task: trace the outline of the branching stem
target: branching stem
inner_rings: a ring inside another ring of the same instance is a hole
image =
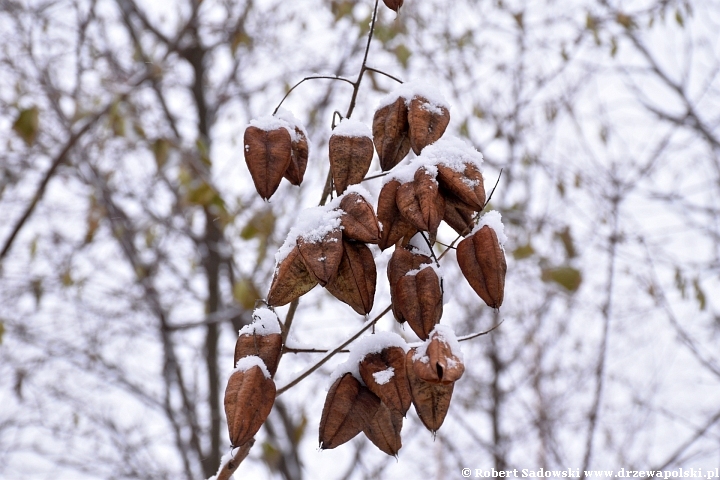
[[[346,347],[362,335],[365,331],[369,329],[379,320],[391,310],[391,306],[388,306],[379,314],[373,319],[365,323],[361,329],[337,347],[331,351],[324,357],[292,381],[283,387],[277,390],[276,397],[280,396],[283,393],[296,385],[306,378],[318,369],[336,354],[341,352]]]

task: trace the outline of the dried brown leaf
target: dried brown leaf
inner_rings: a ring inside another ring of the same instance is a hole
[[[269,199],[277,189],[291,161],[292,142],[289,132],[284,128],[278,128],[270,131],[266,131],[250,125],[246,130],[244,136],[244,146],[245,160],[258,193],[265,200]]]

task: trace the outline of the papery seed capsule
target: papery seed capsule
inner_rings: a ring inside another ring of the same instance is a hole
[[[450,120],[450,114],[448,109],[442,105],[436,105],[425,98],[420,96],[414,96],[410,102],[408,111],[409,137],[412,148],[415,154],[419,155],[424,148],[441,138]]]
[[[457,247],[457,260],[463,274],[474,290],[485,302],[489,306],[493,308],[499,308],[502,304],[504,296],[504,287],[507,268],[504,252],[498,241],[497,235],[494,229],[486,225],[480,228],[472,235],[461,241]]]
[[[224,404],[231,444],[236,447],[245,444],[253,438],[269,415],[275,400],[276,388],[265,365],[259,357],[245,357],[239,361],[237,366],[229,378],[224,399]]]
[[[291,137],[286,128],[280,127],[267,131],[254,126],[250,126],[245,130],[244,141],[245,160],[258,193],[265,200],[269,199],[276,191],[291,161]]]

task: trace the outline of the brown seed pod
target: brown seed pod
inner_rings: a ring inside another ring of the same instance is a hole
[[[339,205],[340,209],[344,212],[340,219],[343,230],[343,238],[354,240],[365,243],[371,243],[376,244],[380,239],[380,231],[378,223],[378,219],[372,206],[364,197],[354,192],[351,192],[344,195]]]
[[[411,146],[415,154],[419,155],[426,146],[435,142],[443,135],[449,123],[450,117],[449,111],[446,107],[433,104],[425,98],[420,96],[414,96],[410,102],[408,112],[409,134]]]
[[[383,3],[390,9],[396,12],[398,11],[400,7],[402,7],[404,0],[383,0]]]
[[[442,188],[446,189],[454,195],[462,202],[474,211],[480,212],[484,207],[486,198],[482,174],[476,165],[472,163],[466,162],[463,172],[459,172],[445,165],[441,164],[437,165],[438,171],[437,179]]]
[[[465,368],[462,360],[455,355],[443,336],[435,330],[431,334],[429,341],[426,345],[425,355],[413,362],[413,367],[415,375],[426,382],[447,384],[454,383],[463,375]]]
[[[354,377],[349,372],[335,381],[328,393],[324,405],[319,428],[319,441],[321,449],[332,449],[347,442],[358,434],[370,423],[381,403],[380,399],[373,394]]]
[[[336,274],[343,256],[342,232],[339,228],[335,228],[328,233],[319,241],[307,241],[302,237],[298,237],[297,242],[297,246],[304,262],[309,271],[314,275],[320,285],[324,287]]]
[[[431,174],[426,168],[422,167],[416,170],[413,181],[415,193],[423,220],[427,226],[426,230],[430,235],[430,244],[434,243],[439,225],[444,215],[445,205],[445,200],[440,194],[437,181],[435,179],[435,175]]]
[[[379,157],[381,168],[384,172],[391,169],[396,165],[408,154],[411,147],[409,137],[408,110],[404,98],[400,97],[396,101],[377,110],[374,115],[372,130],[374,143]]]
[[[245,444],[253,438],[269,415],[275,400],[276,388],[272,379],[266,376],[262,366],[256,364],[244,370],[239,368],[233,372],[228,381],[224,399],[224,404],[231,444],[236,447]],[[257,363],[263,362],[258,358]]]
[[[289,132],[283,127],[278,128],[268,131],[263,130],[254,126],[249,126],[246,130],[244,136],[244,146],[245,160],[258,193],[265,200],[269,199],[277,189],[291,161],[291,138]]]
[[[396,457],[402,445],[400,433],[402,428],[403,420],[402,414],[387,407],[384,403],[380,404],[371,420],[364,426],[363,431],[369,440],[385,453]]]
[[[457,260],[463,274],[474,290],[485,302],[489,307],[498,308],[502,305],[504,294],[504,286],[507,267],[504,252],[499,244],[496,232],[490,227],[485,225],[472,235],[461,241],[457,247]]]
[[[284,305],[298,298],[311,290],[318,282],[316,278],[308,269],[303,260],[298,247],[296,245],[291,251],[277,266],[275,272],[271,285],[267,300],[268,304],[275,307]]]
[[[358,184],[363,180],[370,167],[373,155],[373,144],[372,139],[368,137],[346,136],[334,134],[330,137],[329,144],[329,156],[334,186],[338,195],[343,194],[349,185]]]
[[[359,314],[366,315],[372,310],[376,286],[377,272],[373,256],[369,248],[363,243],[350,242],[343,240],[343,255],[336,276],[326,285],[326,289],[334,296],[350,306]]]
[[[296,139],[291,142],[291,160],[283,176],[292,184],[298,186],[302,183],[307,166],[309,151],[309,147],[307,139],[303,131],[299,128],[295,126],[295,135]]]
[[[391,410],[404,416],[412,403],[412,399],[406,372],[405,363],[406,359],[404,350],[400,347],[388,347],[378,352],[367,354],[359,364],[359,370],[361,377],[369,389],[382,400],[385,405]]]
[[[447,384],[435,383],[430,383],[421,379],[414,373],[413,356],[415,353],[415,349],[411,349],[407,354],[406,366],[408,378],[413,398],[413,404],[419,417],[425,426],[433,433],[437,431],[441,426],[448,411],[454,387],[454,383]]]
[[[397,180],[391,180],[383,186],[378,199],[377,217],[381,227],[379,247],[383,250],[402,241],[405,245],[413,235],[417,233],[417,229],[408,221],[404,218],[397,206],[396,199],[397,191],[401,183]]]
[[[392,299],[393,312],[399,316],[398,320],[402,323],[406,321],[419,338],[425,340],[442,316],[443,304],[443,294],[439,277],[433,268],[428,266],[420,269],[415,275],[412,271],[400,278],[395,288],[391,288],[391,294],[395,293]]]
[[[401,278],[410,271],[418,269],[424,264],[430,264],[432,261],[430,257],[420,254],[416,254],[405,248],[396,248],[394,251],[388,264],[387,271],[390,288],[391,298],[391,304],[394,316],[398,322],[402,323],[406,320],[398,309],[398,305],[395,301],[397,294],[395,290]]]
[[[473,218],[473,210],[448,191],[440,191],[445,201],[445,206],[443,220],[460,235],[464,236],[469,234],[472,230],[474,225]]]
[[[277,316],[273,311],[265,307],[258,307],[253,313],[253,317],[254,321],[240,330],[236,344],[234,354],[234,366],[242,358],[249,356],[257,356],[261,358],[266,366],[271,376],[275,375],[282,352],[282,337],[280,327]]]
[[[402,217],[406,220],[416,229],[422,231],[428,231],[428,226],[422,213],[420,204],[415,191],[415,186],[414,182],[408,182],[400,185],[397,190],[396,195],[396,201],[397,207]]]

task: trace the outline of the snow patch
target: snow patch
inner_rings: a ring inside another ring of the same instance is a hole
[[[330,377],[330,385],[334,384],[337,379],[342,377],[345,373],[351,373],[361,384],[366,385],[359,374],[359,365],[366,355],[380,352],[384,349],[390,347],[401,347],[405,353],[409,348],[404,339],[397,334],[392,332],[377,332],[377,333],[365,336],[357,340],[351,345],[349,355],[346,361],[338,365]]]
[[[332,135],[348,137],[364,137],[373,138],[369,127],[360,121],[353,119],[346,118],[341,121],[341,123],[333,130]]]
[[[301,122],[290,112],[282,108],[278,110],[277,115],[267,115],[250,121],[249,125],[253,126],[265,131],[275,130],[279,128],[285,128],[290,135],[292,143],[301,140],[295,128],[299,129],[308,141],[308,156],[310,151],[310,144],[307,132]]]
[[[434,143],[424,148],[420,156],[415,159],[427,164],[434,165],[441,164],[458,172],[463,173],[465,169],[465,163],[473,164],[482,172],[483,155],[473,147],[460,138],[450,135],[445,135]]]
[[[419,168],[425,168],[434,179],[437,174],[437,165],[442,165],[460,173],[464,173],[467,164],[472,164],[482,173],[483,157],[481,153],[461,139],[450,135],[445,135],[434,143],[425,147],[420,155],[412,159],[406,158],[389,171],[383,179],[383,185],[395,179],[402,183],[413,181],[415,173]],[[471,187],[477,185],[477,180],[464,179],[465,183]]]
[[[394,367],[389,367],[388,369],[381,371],[373,373],[373,377],[375,381],[378,385],[383,385],[388,383],[394,376]]]
[[[436,336],[440,342],[447,344],[450,348],[452,353],[459,361],[463,362],[463,354],[456,336],[452,328],[446,325],[437,324],[431,332],[427,340],[420,345],[416,347],[416,351],[413,355],[413,361],[420,361],[423,363],[429,363],[429,358],[426,353],[430,343]]]
[[[407,106],[414,97],[424,97],[427,101],[423,106],[423,108],[434,113],[441,112],[441,106],[450,111],[450,105],[441,93],[435,87],[428,83],[420,81],[413,81],[404,83],[388,94],[383,97],[379,102],[376,111],[395,102],[399,98],[404,98]]]
[[[260,368],[266,378],[270,379],[271,376],[265,364],[262,359],[258,356],[247,356],[238,360],[235,368],[232,373],[239,372],[244,372],[256,366]]]
[[[280,334],[281,331],[277,316],[273,311],[266,307],[259,307],[254,310],[252,315],[253,319],[252,323],[243,327],[239,332],[239,335],[254,335],[263,336],[273,334]]]
[[[508,239],[504,231],[504,226],[501,220],[501,215],[498,211],[492,210],[484,214],[480,219],[479,223],[475,227],[471,233],[471,235],[475,233],[485,226],[488,226],[494,230],[498,239],[499,244],[503,246]]]
[[[297,244],[297,239],[302,238],[305,242],[314,243],[321,241],[328,233],[335,229],[340,228],[340,218],[343,212],[336,209],[333,201],[331,204],[320,207],[314,207],[306,209],[301,212],[295,225],[290,230],[283,244],[275,255],[276,265],[283,261]]]

